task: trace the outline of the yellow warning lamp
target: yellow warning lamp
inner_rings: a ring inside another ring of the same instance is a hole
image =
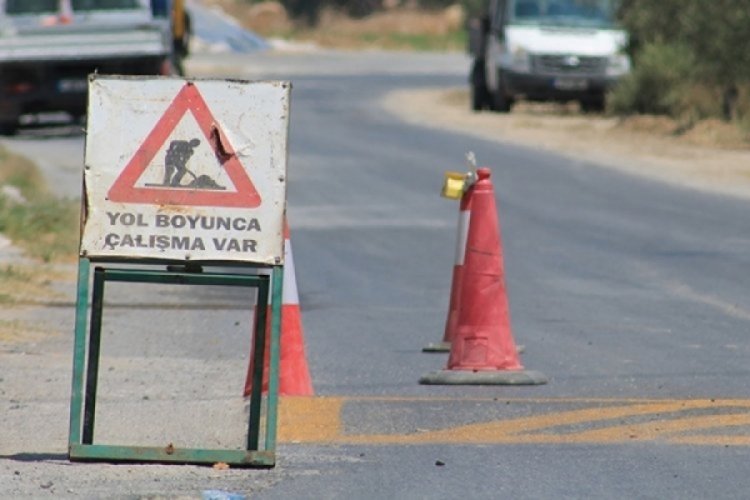
[[[468,174],[457,172],[449,171],[444,173],[444,182],[441,194],[444,198],[459,200],[461,199],[467,186],[467,180]]]
[[[471,170],[465,173],[450,171],[444,173],[444,184],[441,192],[441,196],[450,199],[460,200],[468,189],[473,185],[476,180],[476,160],[474,154],[470,151],[466,156],[467,165]]]

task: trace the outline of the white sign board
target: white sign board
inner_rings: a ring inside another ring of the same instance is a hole
[[[89,83],[89,102],[84,175],[84,210],[80,254],[89,258],[153,259],[187,261],[228,261],[271,264],[283,264],[283,225],[285,209],[290,86],[289,82],[255,82],[158,78],[92,76]]]

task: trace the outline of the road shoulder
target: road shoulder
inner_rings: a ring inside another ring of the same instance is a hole
[[[544,107],[525,106],[507,115],[486,112],[478,113],[470,111],[465,91],[461,89],[418,88],[395,91],[385,96],[381,104],[389,112],[410,123],[472,135],[481,139],[541,149],[584,161],[594,166],[616,169],[623,172],[702,191],[750,199],[750,150],[721,149],[687,144],[677,138],[652,133],[629,130],[619,118],[547,112]],[[479,158],[481,163],[492,164],[495,160],[488,158]]]

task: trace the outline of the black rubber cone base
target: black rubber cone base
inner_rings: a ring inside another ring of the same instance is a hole
[[[431,372],[421,377],[419,383],[423,385],[539,385],[546,384],[548,380],[545,375],[537,371],[525,370],[491,370],[475,371],[453,370],[443,370],[435,372]]]
[[[443,341],[438,343],[430,343],[424,347],[423,346],[422,352],[431,353],[435,353],[450,352],[451,348],[451,343]],[[521,354],[525,352],[525,345],[517,345],[517,353]]]
[[[440,353],[443,352],[450,352],[451,348],[451,342],[440,342],[438,343],[430,343],[423,348],[422,352]]]

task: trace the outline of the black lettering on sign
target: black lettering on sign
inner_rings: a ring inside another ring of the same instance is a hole
[[[205,251],[205,243],[201,237],[179,236],[155,235],[137,235],[109,233],[104,238],[104,247],[112,250],[120,248],[132,248],[157,249],[164,251],[169,249],[174,250]]]
[[[261,231],[261,227],[257,218],[234,217],[224,216],[186,215],[179,214],[175,215],[157,214],[155,218],[155,223],[156,227],[170,227],[179,229],[184,228],[188,228],[192,230],[219,230],[242,231],[246,232],[253,231]]]
[[[256,253],[257,240],[243,239],[241,240],[233,238],[213,238],[214,247],[219,251],[230,252],[235,252]]]
[[[243,239],[243,252],[247,252],[256,253],[256,248],[257,242],[258,241],[254,240]]]
[[[143,214],[136,214],[125,212],[126,213],[114,212],[106,212],[109,219],[110,225],[135,226],[144,227],[148,227],[148,225],[144,219]]]

